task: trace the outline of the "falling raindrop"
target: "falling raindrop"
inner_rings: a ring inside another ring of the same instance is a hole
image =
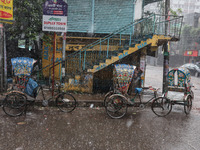
[[[126,125],[128,128],[132,125],[134,121],[132,120],[128,120],[126,124]]]
[[[94,106],[94,104],[92,104],[91,103],[90,108],[93,108]]]

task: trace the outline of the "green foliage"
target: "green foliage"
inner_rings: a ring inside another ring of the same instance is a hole
[[[178,16],[180,16],[182,13],[182,9],[180,8],[175,11],[176,10],[172,10],[170,7],[170,11],[171,15]]]
[[[43,35],[42,37],[43,43],[44,41],[47,46],[51,46],[52,44],[52,40],[53,34],[51,33],[47,33]]]
[[[160,13],[164,15],[165,13],[165,1],[161,1],[157,3],[157,7],[161,8],[160,9]],[[170,7],[169,11],[170,10],[171,15],[178,16],[182,15],[182,10],[183,9],[179,8],[176,10],[172,10]]]
[[[14,10],[13,15],[14,13],[14,23],[10,25],[6,25],[6,30],[10,32],[11,34],[11,39],[21,39],[26,38],[30,40],[36,40],[36,36],[38,36],[38,34],[42,32],[42,14],[43,16],[42,9],[42,4],[46,1],[44,0],[14,0],[13,6]]]

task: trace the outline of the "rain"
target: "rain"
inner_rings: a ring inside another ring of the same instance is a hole
[[[134,149],[139,150],[197,150],[200,146],[199,140],[200,136],[200,101],[200,20],[200,2],[196,0],[109,0],[42,0],[38,1],[0,0],[0,7],[0,121],[0,150],[41,150],[45,149],[54,150],[114,150]]]

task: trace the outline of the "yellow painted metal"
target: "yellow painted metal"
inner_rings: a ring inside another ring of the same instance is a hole
[[[129,47],[129,50],[125,50],[123,53],[119,53],[118,56],[112,56],[111,59],[107,59],[104,64],[104,68],[105,67],[117,61],[122,58],[139,50],[142,49],[145,51],[147,50],[143,48],[146,47],[146,46],[151,44],[152,50],[152,51],[156,51],[158,48],[158,43],[161,39],[162,40],[170,41],[172,38],[168,36],[160,35],[155,35],[150,39],[145,40],[147,41],[141,41],[141,43],[140,44],[136,44],[135,47]],[[98,69],[102,69],[102,64],[98,65],[96,65],[92,68],[94,69],[89,69],[86,71],[94,73],[98,71],[100,70]]]
[[[49,77],[49,70],[51,66],[52,68],[52,65],[51,65],[53,62],[53,46],[51,45],[49,45],[44,42],[43,45],[42,60],[42,68],[46,67],[46,66],[50,65],[50,66],[43,70],[43,73],[44,77]],[[56,45],[55,61],[59,61],[62,60],[62,49],[61,45]],[[58,79],[56,80],[60,79],[61,73],[61,63],[59,66],[58,64],[55,68],[55,79]],[[52,76],[52,70],[51,68],[51,73],[50,73]]]
[[[68,83],[67,81],[64,85],[64,86],[63,90],[66,91],[74,91],[86,93],[92,93],[93,87],[93,77],[89,75],[89,77],[87,77],[87,81],[85,77],[84,79],[84,75],[76,75],[75,78],[70,78]],[[80,82],[81,78],[86,81],[84,84],[81,84]]]

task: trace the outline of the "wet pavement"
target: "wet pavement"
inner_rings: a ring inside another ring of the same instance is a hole
[[[193,89],[195,96],[193,103],[193,109],[189,115],[185,115],[184,110],[182,106],[175,106],[170,114],[165,117],[158,117],[153,113],[149,107],[142,109],[135,107],[129,107],[128,112],[122,119],[111,119],[106,113],[105,109],[102,107],[78,107],[71,113],[63,113],[55,107],[30,107],[26,115],[23,115],[19,117],[10,117],[4,114],[4,113],[0,108],[0,118],[1,116],[0,125],[0,150],[70,150],[114,150],[112,149],[121,150],[198,150],[200,146],[200,101],[200,78],[191,77],[195,87]],[[146,84],[147,86],[151,85],[155,87],[161,87],[160,80],[160,73],[161,67],[149,66],[147,71],[150,71],[146,79]]]
[[[126,116],[121,119],[112,119],[107,116],[103,107],[99,108],[78,108],[70,114],[63,113],[54,107],[52,108],[48,107],[48,108],[35,107],[34,109],[29,111],[26,116],[15,117],[15,118],[6,116],[0,109],[0,114],[1,118],[0,123],[1,144],[0,149],[3,150],[59,150],[67,149],[65,150],[114,150],[112,149],[123,150],[125,149],[130,150],[134,149],[141,150],[198,150],[200,146],[199,140],[200,136],[200,111],[192,110],[191,114],[187,116],[183,113],[183,109],[180,108],[175,111],[173,111],[165,118],[155,116],[152,111],[148,108],[141,110],[135,107],[130,107]]]

